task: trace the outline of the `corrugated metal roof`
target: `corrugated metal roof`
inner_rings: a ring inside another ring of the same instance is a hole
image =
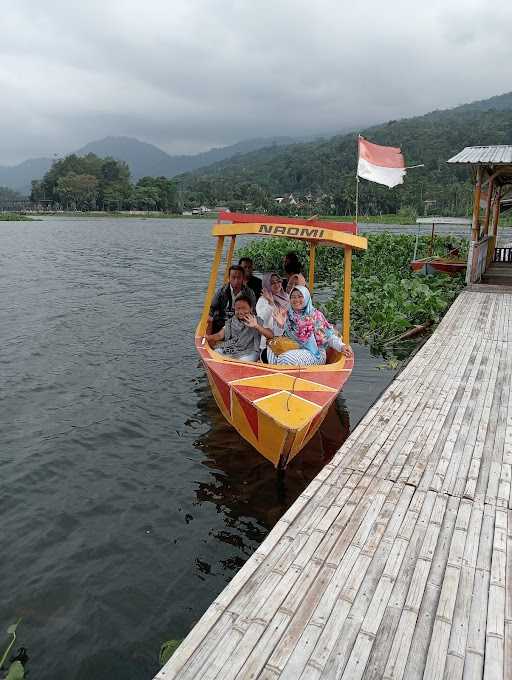
[[[473,164],[512,165],[512,146],[508,145],[496,145],[494,146],[481,146],[467,147],[447,161],[448,163]]]

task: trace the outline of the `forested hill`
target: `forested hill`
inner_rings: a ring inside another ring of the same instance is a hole
[[[425,199],[437,200],[436,211],[451,214],[464,214],[470,203],[470,187],[467,168],[446,165],[446,160],[467,145],[512,144],[512,92],[449,110],[435,111],[422,116],[389,122],[363,130],[360,134],[379,144],[400,146],[405,155],[407,165],[425,164],[424,168],[410,170],[403,185],[392,190],[360,180],[360,204],[363,213],[394,212],[408,208],[422,213]],[[357,133],[351,133],[316,142],[264,149],[227,160],[179,177],[181,188],[188,202],[211,204],[228,203],[237,208],[244,206],[253,209],[276,210],[275,197],[291,193],[314,211],[323,213],[352,214],[354,210]]]

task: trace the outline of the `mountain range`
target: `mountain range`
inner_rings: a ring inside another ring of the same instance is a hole
[[[282,137],[258,138],[192,155],[171,155],[151,144],[128,137],[108,137],[90,143],[75,151],[78,156],[93,153],[101,157],[110,156],[128,163],[134,180],[147,176],[180,177],[181,188],[201,203],[216,203],[231,200],[258,202],[263,192],[267,198],[289,192],[337,195],[343,194],[347,211],[353,196],[356,156],[356,134],[351,132],[336,135],[326,134],[323,139]],[[374,199],[373,209],[382,209],[389,196],[389,210],[404,202],[421,204],[421,197],[456,191],[466,183],[467,173],[464,168],[449,168],[444,161],[465,146],[484,144],[512,144],[512,92],[444,110],[437,110],[422,116],[388,122],[363,130],[362,134],[377,143],[402,147],[408,165],[423,163],[424,167],[408,174],[406,185],[391,191],[362,182],[361,192]],[[25,193],[29,192],[31,180],[41,178],[52,164],[52,158],[34,158],[14,166],[0,166],[0,185]],[[341,209],[342,201],[337,199],[337,210]],[[453,209],[458,209],[456,196]]]
[[[359,184],[360,206],[374,214],[410,208],[420,212],[426,199],[437,201],[437,208],[449,214],[465,213],[471,192],[468,168],[450,166],[445,161],[467,146],[503,144],[512,146],[512,92],[483,100],[402,120],[394,120],[362,130],[361,134],[377,144],[402,147],[407,165],[422,165],[408,172],[404,184],[392,190],[363,180]],[[357,133],[351,132],[320,141],[261,149],[221,161],[179,177],[181,189],[197,203],[260,206],[271,205],[273,197],[291,194],[316,199],[315,210],[327,212],[334,201],[337,214],[352,214],[355,207],[355,179],[357,159]],[[326,205],[318,203],[324,196]]]
[[[93,153],[101,157],[109,156],[127,162],[130,168],[132,179],[136,181],[145,176],[159,176],[172,177],[238,155],[244,154],[265,147],[273,147],[303,141],[304,138],[296,139],[289,137],[256,138],[242,141],[225,147],[218,148],[192,155],[170,155],[154,145],[129,137],[109,137],[89,143],[77,150],[70,152],[80,156]],[[41,179],[54,162],[47,157],[29,159],[13,166],[0,166],[0,185],[26,194],[30,192],[31,180]]]

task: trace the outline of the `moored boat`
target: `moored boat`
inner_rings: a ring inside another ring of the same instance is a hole
[[[453,276],[464,272],[466,268],[466,261],[458,258],[440,257],[433,256],[425,258],[411,261],[410,266],[412,271],[420,274],[427,275],[442,273]]]
[[[330,405],[350,375],[354,364],[354,359],[333,350],[328,351],[326,365],[302,366],[283,366],[233,360],[219,354],[206,342],[205,336],[210,305],[215,289],[226,237],[230,237],[224,273],[226,282],[238,235],[277,236],[308,241],[310,253],[309,288],[313,291],[316,249],[318,245],[339,246],[344,248],[343,313],[343,337],[345,344],[349,343],[350,321],[351,258],[353,248],[366,249],[368,240],[357,235],[357,225],[347,223],[231,213],[220,213],[212,232],[217,242],[209,283],[201,318],[196,330],[195,345],[206,371],[212,393],[222,414],[249,443],[277,467],[284,468],[300,451],[316,432],[326,415]]]
[[[441,217],[431,217],[417,218],[418,230],[413,258],[410,264],[411,270],[416,273],[424,275],[431,275],[441,273],[453,276],[464,272],[466,268],[466,261],[458,256],[458,250],[454,249],[446,256],[437,256],[433,254],[436,227],[442,226],[446,226],[454,228],[459,227],[464,227],[469,228],[471,221],[465,218]],[[429,256],[425,258],[416,259],[416,255],[418,247],[419,232],[421,224],[426,224],[431,225],[431,238],[429,250]]]

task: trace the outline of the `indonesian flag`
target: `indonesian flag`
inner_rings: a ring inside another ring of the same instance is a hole
[[[405,162],[400,148],[396,147],[381,146],[370,142],[359,135],[359,156],[357,172],[358,176],[367,180],[388,186],[390,188],[402,183],[406,173],[405,166]]]

